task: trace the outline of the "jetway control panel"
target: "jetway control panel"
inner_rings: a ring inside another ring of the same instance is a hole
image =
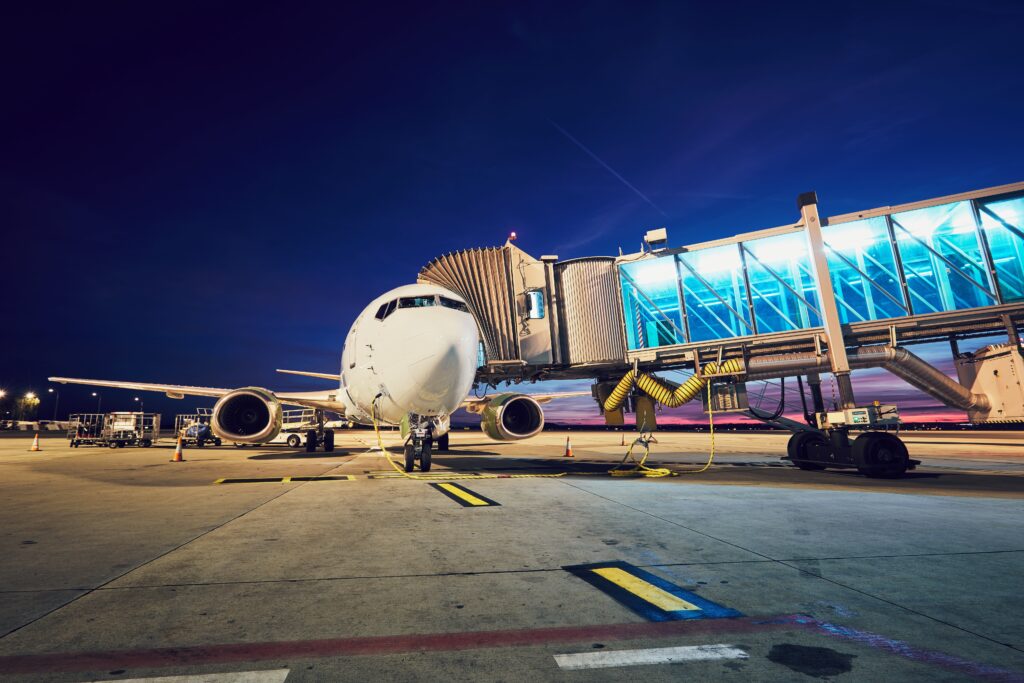
[[[696,369],[709,361],[736,358],[746,361],[799,354],[830,358],[829,364],[814,371],[850,373],[845,350],[871,345],[897,346],[937,340],[956,340],[1006,333],[1013,358],[1020,359],[1018,327],[1024,324],[1024,182],[819,219],[814,193],[800,196],[798,222],[682,247],[669,247],[671,230],[649,230],[645,248],[637,253],[559,260],[557,256],[532,257],[510,242],[500,247],[470,249],[440,256],[422,268],[418,279],[445,287],[464,297],[478,323],[483,349],[478,379],[485,383],[584,378],[609,382],[636,365],[649,372],[670,369]],[[1006,393],[1017,389],[999,382],[1023,368],[1017,359],[996,375],[972,370],[994,355],[957,363],[961,386]],[[972,420],[1021,419],[1022,407],[991,408],[978,403],[969,411]],[[741,396],[721,396],[719,403],[738,406]]]

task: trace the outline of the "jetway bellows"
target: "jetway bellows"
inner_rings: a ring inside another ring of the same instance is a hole
[[[511,254],[509,248],[480,248],[451,253],[434,259],[420,271],[419,280],[440,285],[460,295],[466,302],[477,321],[487,358],[491,361],[506,361],[519,359],[518,339],[512,300]]]
[[[618,364],[624,360],[625,349],[619,312],[615,260],[611,257],[592,257],[556,262],[552,259],[537,260],[509,243],[502,247],[473,249],[446,254],[433,260],[420,271],[418,280],[447,288],[463,297],[477,321],[488,366],[515,364],[527,366]]]

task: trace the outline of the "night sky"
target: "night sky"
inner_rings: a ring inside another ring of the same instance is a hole
[[[275,375],[275,367],[335,372],[346,329],[367,301],[382,291],[414,280],[419,267],[444,251],[499,244],[514,229],[527,253],[569,257],[636,251],[645,230],[666,225],[673,246],[796,221],[796,194],[814,188],[825,216],[1024,180],[1020,33],[1024,5],[1009,0],[933,1],[902,3],[494,3],[386,5],[327,3],[25,3],[0,14],[3,84],[0,213],[4,313],[0,327],[0,388],[46,391],[45,376],[58,375],[210,385],[313,389],[324,383]],[[63,387],[60,411],[90,409],[89,388]],[[560,419],[596,415],[586,398],[551,412]],[[198,404],[148,396],[146,407],[170,414]],[[127,409],[134,394],[106,389],[103,408]],[[896,382],[895,394],[922,401]]]

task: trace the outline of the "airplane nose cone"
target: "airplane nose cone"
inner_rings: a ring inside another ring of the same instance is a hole
[[[476,327],[471,317],[453,310],[435,324],[407,335],[393,352],[406,359],[402,364],[404,376],[388,377],[387,386],[393,400],[406,411],[423,415],[449,414],[458,408],[469,392],[476,373],[478,339]]]

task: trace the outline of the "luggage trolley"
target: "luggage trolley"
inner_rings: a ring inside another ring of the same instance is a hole
[[[72,447],[83,445],[104,445],[114,448],[129,446],[151,447],[159,436],[161,415],[156,413],[126,412],[115,412],[106,414],[78,414],[70,416],[71,425],[66,433]]]
[[[69,416],[69,425],[66,435],[71,447],[78,447],[82,445],[99,445],[102,437],[105,414],[97,413],[95,414],[73,414]]]
[[[212,410],[208,408],[197,408],[196,413],[175,415],[175,435],[181,435],[184,445],[202,447],[208,443],[219,447],[223,441],[212,432],[211,423]]]

